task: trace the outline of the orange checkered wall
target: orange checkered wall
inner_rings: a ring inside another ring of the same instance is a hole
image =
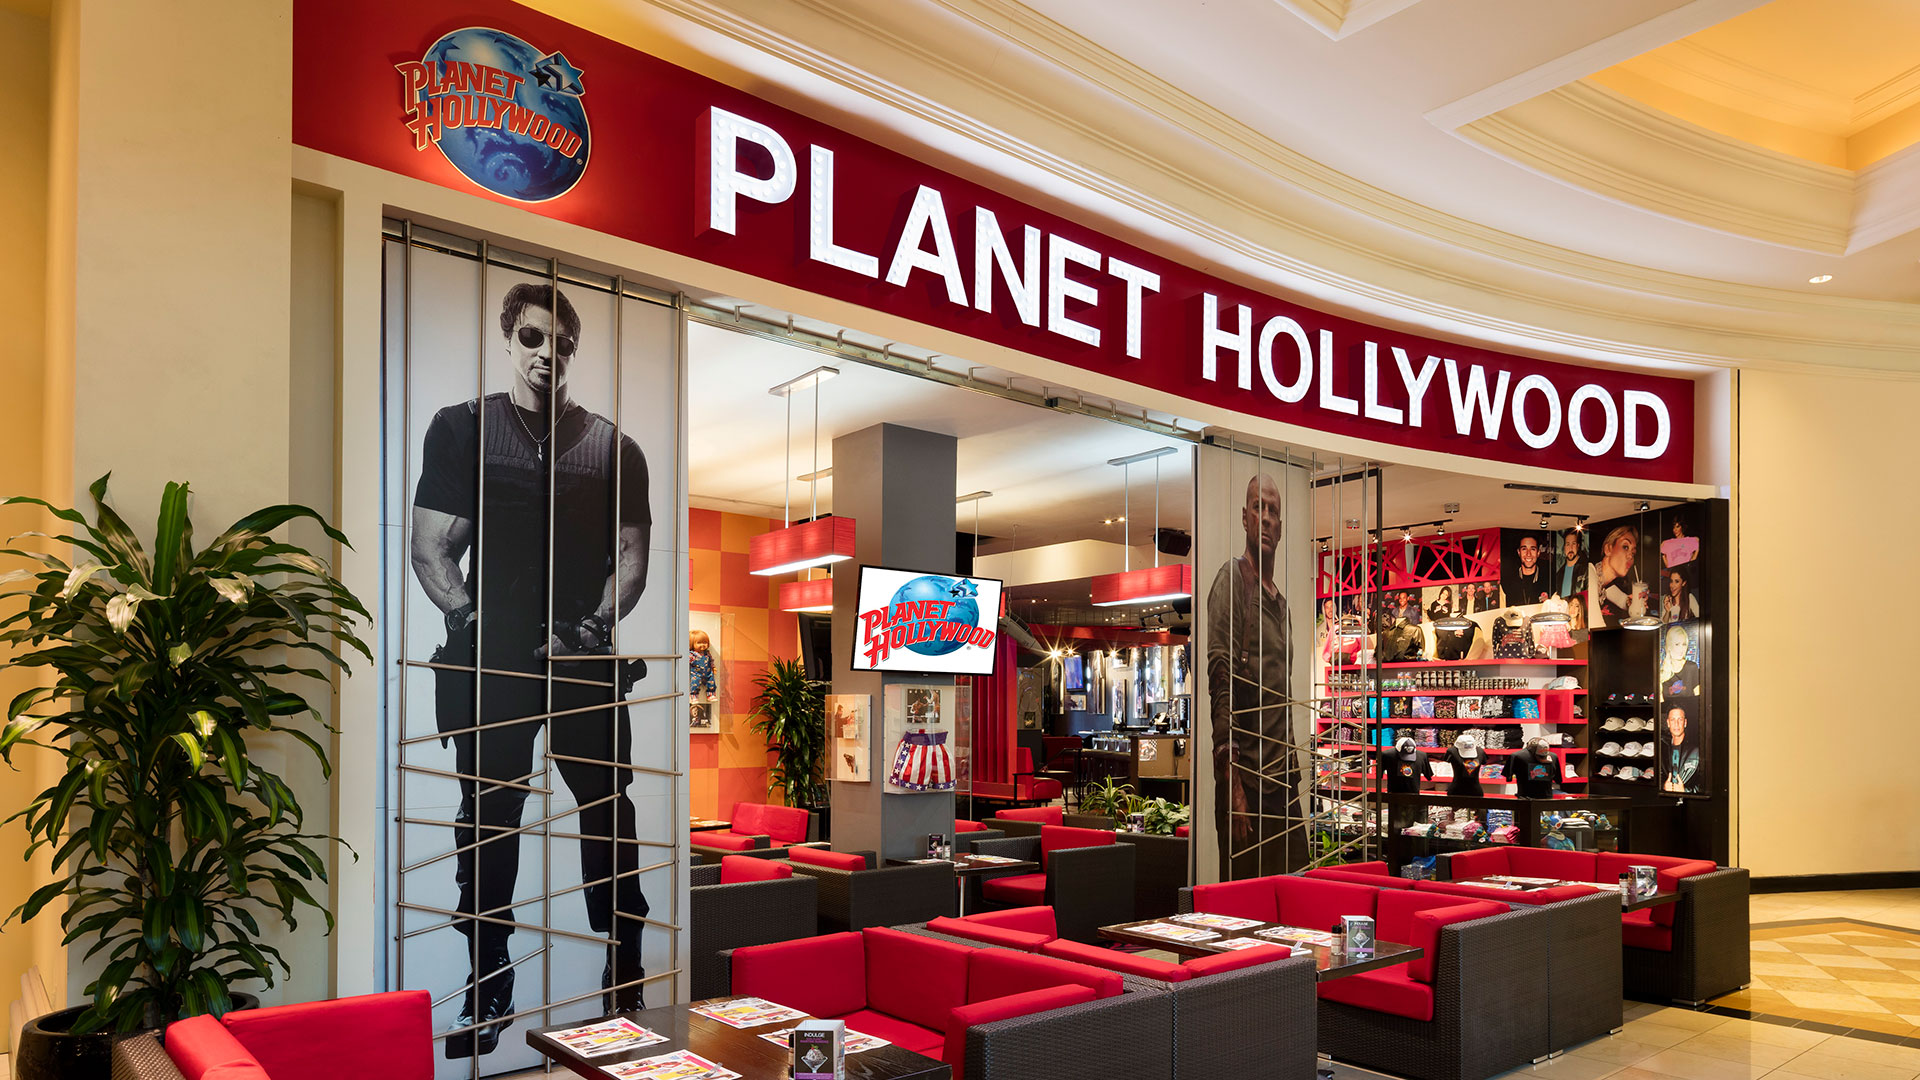
[[[778,610],[778,585],[791,577],[756,577],[747,572],[749,538],[775,528],[770,519],[694,508],[690,512],[690,609],[720,615],[725,630],[716,667],[718,691],[714,709],[717,732],[690,733],[690,810],[695,816],[725,818],[737,801],[767,802],[768,769],[766,743],[750,729],[747,717],[756,693],[753,678],[764,671],[770,658],[796,659],[800,656],[796,615]]]

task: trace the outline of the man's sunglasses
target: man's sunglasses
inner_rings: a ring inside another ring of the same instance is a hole
[[[547,337],[547,333],[536,326],[520,326],[517,332],[518,340],[522,346],[531,349],[537,349],[543,346]],[[558,353],[562,356],[572,356],[578,344],[574,338],[557,334],[556,339]]]

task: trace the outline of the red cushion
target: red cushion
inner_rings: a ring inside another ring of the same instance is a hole
[[[1186,961],[1183,965],[1191,976],[1197,978],[1212,974],[1235,970],[1288,958],[1294,954],[1290,947],[1276,943],[1263,943],[1261,947],[1251,948],[1199,957]]]
[[[994,816],[1001,819],[1039,822],[1043,824],[1062,825],[1064,818],[1064,808],[1059,806],[1040,807],[999,810]]]
[[[1016,747],[1016,773],[1032,773],[1036,771],[1031,749],[1024,746]]]
[[[1192,973],[1181,965],[1167,962],[1140,955],[1068,940],[1055,940],[1044,945],[1040,951],[1045,956],[1137,976],[1169,982],[1182,982],[1190,978]]]
[[[868,1007],[929,1029],[943,1032],[949,1010],[967,1001],[968,963],[975,949],[919,935],[884,927],[864,929],[867,998]]]
[[[1510,865],[1508,848],[1495,847],[1463,852],[1453,855],[1448,862],[1451,879],[1456,880],[1514,873]]]
[[[1093,1000],[1093,991],[1081,986],[1055,986],[960,1006],[952,1011],[942,1059],[952,1067],[952,1080],[962,1080],[965,1061],[966,1033],[973,1026],[1047,1011]]]
[[[731,970],[732,992],[737,995],[763,997],[822,1018],[840,1017],[867,1008],[863,934],[849,932],[736,949],[732,955]]]
[[[1055,985],[1074,984],[1089,987],[1101,998],[1118,995],[1123,988],[1118,974],[1045,956],[995,950],[967,950],[969,963],[966,1001],[975,1002]]]
[[[1361,862],[1347,863],[1331,868],[1353,873],[1365,874],[1383,877],[1392,877],[1388,863],[1383,860],[1374,860]]]
[[[768,835],[772,844],[798,844],[807,842],[811,816],[805,808],[767,805],[761,811],[764,832]]]
[[[1025,952],[1037,952],[1053,938],[1006,927],[947,917],[939,917],[927,922],[927,928],[932,931]]]
[[[1593,889],[1578,885],[1570,885],[1527,891],[1505,890],[1484,886],[1446,882],[1421,881],[1416,885],[1417,891],[1451,895],[1506,904],[1517,904],[1536,906],[1595,895]]]
[[[720,884],[729,884],[756,881],[778,880],[792,877],[794,870],[788,863],[776,860],[743,855],[728,855],[720,860]]]
[[[1043,936],[1050,940],[1057,937],[1057,926],[1053,909],[1046,906],[1033,906],[986,912],[965,917],[967,922],[991,925]]]
[[[1318,868],[1306,871],[1304,876],[1312,878],[1349,883],[1384,889],[1409,890],[1415,888],[1412,880],[1380,875],[1369,872],[1358,872],[1346,867],[1336,868]]]
[[[1043,905],[1046,901],[1046,874],[1036,873],[988,879],[982,882],[982,896],[995,902],[1021,906]]]
[[[1404,964],[1319,983],[1318,994],[1323,999],[1427,1022],[1433,1019],[1433,990],[1430,985],[1411,979]]]
[[[265,1071],[217,1018],[203,1014],[171,1024],[165,1031],[165,1051],[187,1080],[269,1080]]]
[[[939,1052],[944,1040],[942,1032],[921,1027],[877,1011],[861,1010],[843,1017],[828,1018],[844,1020],[849,1029],[891,1042],[910,1051],[931,1056]]]
[[[1190,830],[1188,825],[1176,825],[1174,835],[1178,837],[1189,837]]]
[[[866,867],[865,859],[861,856],[847,853],[837,853],[825,848],[807,847],[794,847],[789,850],[788,857],[790,861],[854,872],[864,871]]]
[[[1437,892],[1384,892],[1380,893],[1377,911],[1377,935],[1380,940],[1415,946],[1423,949],[1424,955],[1407,965],[1410,979],[1424,983],[1431,983],[1439,947],[1440,928],[1453,923],[1469,921],[1505,913],[1511,909],[1502,903],[1460,898]]]
[[[1044,870],[1049,864],[1050,854],[1056,850],[1111,845],[1116,842],[1116,835],[1113,831],[1053,825],[1043,825],[1041,829],[1041,865]]]
[[[701,846],[738,851],[757,849],[761,845],[758,837],[726,831],[700,832],[693,842]]]
[[[1678,892],[1680,879],[1714,871],[1718,867],[1710,861],[1647,855],[1606,853],[1599,856],[1596,869],[1598,876],[1596,880],[1607,884],[1617,883],[1620,874],[1627,872],[1631,865],[1650,865],[1656,868],[1657,888],[1662,892]],[[1645,910],[1652,911],[1652,923],[1663,927],[1674,925],[1678,904],[1668,904]]]
[[[1015,797],[1023,801],[1049,801],[1060,798],[1064,792],[1060,782],[1052,778],[1023,776],[1016,779],[1016,790]]]
[[[1623,946],[1667,952],[1672,951],[1672,926],[1659,924],[1652,916],[1663,908],[1655,907],[1621,915]]]
[[[980,822],[963,819],[954,819],[954,833],[982,831],[987,831],[987,827]]]
[[[343,1077],[379,1077],[397,1080],[433,1080],[434,1051],[430,996],[425,989],[376,994],[234,1012],[223,1018],[224,1025],[273,1080],[339,1080]]]
[[[732,810],[730,832],[743,835],[763,835],[767,833],[763,819],[765,804],[746,802],[736,802]]]
[[[1382,891],[1370,887],[1342,882],[1311,879],[1283,875],[1273,879],[1279,910],[1279,921],[1297,927],[1319,930],[1337,929],[1342,916],[1372,916],[1375,911],[1375,898]]]
[[[1193,907],[1196,912],[1219,914],[1268,922],[1278,922],[1278,902],[1272,878],[1252,878],[1238,881],[1199,885],[1192,888]]]
[[[1542,848],[1514,847],[1508,850],[1509,873],[1516,875],[1578,881],[1595,881],[1595,853]],[[1453,876],[1457,880],[1468,875],[1458,874],[1456,862],[1456,872]]]

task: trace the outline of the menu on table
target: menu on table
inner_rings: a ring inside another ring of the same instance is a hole
[[[1294,942],[1312,946],[1333,947],[1337,942],[1337,936],[1328,932],[1291,927],[1273,927],[1255,932],[1259,936],[1289,942]]]
[[[1219,933],[1209,930],[1163,922],[1158,922],[1128,928],[1133,932],[1185,943],[1209,942],[1220,937]]]
[[[989,864],[1003,864],[1014,863],[1024,861],[1016,858],[985,854],[972,854],[970,857],[973,862]]]
[[[721,1022],[735,1028],[748,1028],[776,1022],[809,1019],[806,1013],[756,997],[743,997],[694,1008],[692,1012]]]
[[[1490,875],[1483,879],[1486,882],[1497,882],[1525,886],[1537,886],[1541,887],[1552,886],[1560,883],[1560,879],[1506,875]]]
[[[1172,921],[1197,926],[1229,931],[1242,930],[1262,925],[1260,921],[1210,913],[1193,913],[1174,916]]]
[[[583,1026],[547,1033],[547,1037],[576,1053],[590,1058],[638,1048],[666,1041],[668,1037],[645,1028],[625,1018],[616,1018]]]
[[[1248,937],[1241,937],[1228,939],[1215,943],[1218,948],[1231,951],[1238,951],[1255,948],[1278,949],[1291,953],[1291,947],[1280,943],[1260,940]]]
[[[618,1080],[736,1080],[741,1074],[688,1051],[683,1050],[630,1062],[615,1063],[604,1067],[605,1072]]]
[[[890,1042],[848,1028],[843,1044],[843,1052],[849,1055],[888,1046]],[[771,1032],[761,1033],[759,1037],[783,1048],[790,1048],[789,1035],[797,1028],[787,1027]]]

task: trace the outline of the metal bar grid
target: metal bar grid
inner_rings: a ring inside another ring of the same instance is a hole
[[[678,936],[681,926],[679,897],[683,887],[684,835],[663,841],[621,836],[617,812],[611,836],[602,837],[552,830],[550,824],[586,808],[626,796],[624,787],[617,787],[614,795],[553,814],[551,784],[528,783],[546,777],[556,761],[579,761],[669,778],[669,806],[680,806],[684,774],[676,738],[667,738],[668,769],[617,761],[617,724],[612,729],[616,743],[606,762],[548,753],[539,770],[518,780],[506,781],[405,761],[405,748],[461,734],[474,739],[476,764],[486,731],[514,723],[542,722],[550,741],[552,719],[580,712],[673,700],[683,696],[677,653],[624,654],[615,642],[613,655],[549,655],[544,674],[498,670],[485,666],[478,634],[484,601],[476,588],[474,597],[475,662],[471,668],[398,657],[400,669],[465,670],[474,680],[474,723],[468,730],[395,739],[402,760],[397,762],[395,812],[396,891],[393,940],[395,982],[405,986],[405,940],[465,923],[486,922],[540,934],[540,946],[502,966],[501,970],[520,966],[537,955],[551,957],[554,937],[571,938],[611,945],[620,939],[619,880],[665,869],[671,872],[669,920],[625,915],[626,920],[671,931],[669,970],[622,983],[611,990],[680,978],[683,974]],[[405,860],[408,825],[450,826],[455,823],[412,816],[407,812],[407,775],[428,775],[485,785],[476,795],[507,786],[541,795],[543,812],[538,820],[505,830],[476,820],[475,877],[479,876],[480,845],[507,835],[530,834],[542,837],[542,915],[540,924],[523,923],[491,913],[465,914],[408,900],[405,890],[408,874],[466,849],[459,848],[410,864]],[[614,512],[612,518],[614,564],[612,633],[617,636],[622,607],[623,584],[620,580],[620,405],[623,393],[624,319],[627,300],[671,305],[681,314],[670,323],[674,364],[672,390],[677,401],[685,380],[684,300],[630,283],[620,277],[606,278],[562,265],[557,259],[539,259],[492,247],[485,241],[470,241],[418,228],[409,221],[386,221],[383,236],[400,244],[402,249],[401,360],[402,364],[401,483],[412,484],[413,320],[414,248],[474,259],[479,265],[478,400],[486,400],[485,355],[488,269],[495,266],[544,273],[549,285],[569,284],[612,294],[615,312],[613,342]],[[670,691],[582,709],[555,710],[551,705],[554,684],[617,686],[618,674],[606,680],[556,675],[554,663],[602,660],[628,660],[673,661]],[[543,679],[547,707],[541,715],[493,723],[481,722],[483,675]],[[550,842],[554,839],[606,842],[615,854],[611,874],[601,879],[555,890],[552,885]],[[601,884],[611,885],[614,920],[610,936],[577,933],[553,927],[552,898]],[[541,1003],[500,1019],[509,1020],[538,1013],[549,1024],[555,1009],[607,992],[601,988],[558,1001],[552,1000],[551,963],[543,963]],[[401,513],[399,536],[400,637],[403,655],[410,582],[405,568],[411,543],[410,510]],[[668,550],[677,550],[681,532],[679,494],[684,487],[684,430],[674,448],[673,475],[677,478],[669,500],[673,523]],[[558,446],[551,441],[558,427],[560,410],[548,407],[548,442],[555,452],[548,455],[548,546],[551,555],[555,538],[555,469]],[[629,845],[667,849],[673,856],[623,873],[618,870],[618,851]],[[402,677],[393,697],[399,713],[389,730],[405,732],[407,711],[407,679]],[[444,922],[404,930],[400,914],[407,910],[444,916]],[[485,407],[478,410],[481,455],[477,465],[480,492],[485,492]],[[457,998],[498,972],[483,972],[435,1004]],[[436,1040],[485,1026],[478,1023],[436,1033]],[[481,497],[476,513],[476,535],[484,531],[485,499]],[[676,565],[670,585],[676,598],[683,590],[684,582]],[[478,935],[472,935],[471,966],[480,966]],[[479,1080],[480,1057],[469,1058],[468,1075]],[[548,625],[552,626],[552,592],[549,580]],[[474,580],[482,580],[482,568],[475,566]],[[684,402],[679,402],[680,422],[684,424]]]

